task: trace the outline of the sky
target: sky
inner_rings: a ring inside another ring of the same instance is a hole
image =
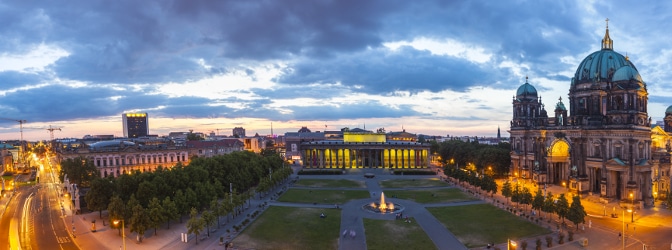
[[[648,112],[654,121],[662,120],[666,108],[672,104],[670,24],[672,20],[672,1],[552,1],[334,0],[236,1],[216,0],[18,1],[0,1],[0,140],[20,139],[19,120],[25,120],[22,137],[27,140],[49,140],[49,127],[62,129],[53,131],[55,138],[80,138],[86,135],[123,135],[121,115],[127,112],[146,112],[149,116],[150,134],[163,135],[179,130],[230,135],[233,127],[244,127],[248,135],[293,132],[305,126],[313,131],[338,130],[344,127],[386,130],[445,136],[496,136],[498,126],[506,137],[512,115],[512,97],[527,76],[547,106],[552,108],[560,96],[566,101],[571,80],[580,62],[589,54],[600,49],[607,18],[615,52],[629,56],[647,85],[649,96]]]

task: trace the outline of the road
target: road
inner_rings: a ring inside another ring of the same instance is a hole
[[[23,186],[18,188],[14,197],[8,205],[0,221],[0,243],[0,250],[9,249],[79,249],[71,237],[70,224],[66,219],[66,210],[62,209],[59,197],[59,185],[55,183],[56,179],[52,177],[51,169],[47,166],[37,171],[42,183],[31,186]],[[24,175],[19,177],[24,181],[28,178]]]

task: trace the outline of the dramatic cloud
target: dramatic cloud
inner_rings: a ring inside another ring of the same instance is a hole
[[[623,1],[452,1],[430,0],[409,1],[393,0],[356,1],[352,0],[288,1],[168,0],[130,1],[75,0],[62,2],[13,1],[0,3],[0,102],[0,117],[50,124],[102,123],[92,131],[63,131],[64,136],[118,133],[121,112],[149,112],[151,119],[167,119],[171,124],[150,123],[154,133],[165,134],[171,129],[187,130],[222,122],[220,127],[239,126],[259,128],[276,121],[276,131],[296,131],[296,126],[322,124],[326,121],[391,127],[400,122],[411,132],[431,134],[467,133],[471,135],[494,135],[497,126],[506,127],[511,115],[511,97],[527,76],[547,105],[553,105],[559,96],[565,98],[577,66],[588,54],[599,49],[607,17],[615,51],[628,56],[637,67],[649,90],[649,115],[658,121],[669,104],[672,49],[665,24],[672,22],[672,2],[633,4]],[[0,139],[16,139],[15,124],[9,123],[0,133]],[[115,124],[114,130],[106,132],[110,124]]]

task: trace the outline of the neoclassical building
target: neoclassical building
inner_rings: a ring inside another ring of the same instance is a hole
[[[426,143],[420,143],[413,140],[388,140],[385,132],[381,130],[377,132],[366,131],[358,132],[343,131],[343,140],[324,140],[303,142],[299,145],[304,168],[425,168],[429,166],[430,160],[430,145]],[[405,138],[409,135],[404,134]],[[401,135],[394,134],[398,137]]]
[[[99,170],[102,177],[117,177],[122,174],[127,174],[137,170],[141,172],[149,171],[153,171],[159,166],[166,168],[170,168],[179,163],[184,165],[188,165],[190,160],[189,151],[186,147],[181,147],[162,145],[139,145],[131,141],[119,140],[111,140],[97,142],[81,147],[76,150],[72,150],[59,152],[59,159],[73,159],[81,156],[90,159]]]
[[[511,174],[542,184],[566,185],[568,189],[583,194],[591,193],[598,194],[602,197],[631,202],[643,201],[648,203],[653,197],[653,178],[658,170],[666,171],[669,177],[669,145],[667,150],[661,142],[652,145],[652,133],[651,120],[647,112],[648,93],[646,85],[634,64],[628,57],[614,51],[612,40],[607,26],[600,50],[588,55],[579,65],[569,87],[568,109],[561,97],[550,114],[546,110],[541,98],[528,80],[518,88],[513,100],[513,116],[510,129],[511,141]],[[667,163],[659,161],[667,156]]]

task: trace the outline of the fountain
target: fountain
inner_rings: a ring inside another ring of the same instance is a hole
[[[363,208],[368,211],[378,213],[392,213],[399,212],[404,209],[402,205],[391,203],[387,203],[385,200],[385,196],[383,192],[381,192],[380,203],[372,202],[369,204],[364,205]]]

